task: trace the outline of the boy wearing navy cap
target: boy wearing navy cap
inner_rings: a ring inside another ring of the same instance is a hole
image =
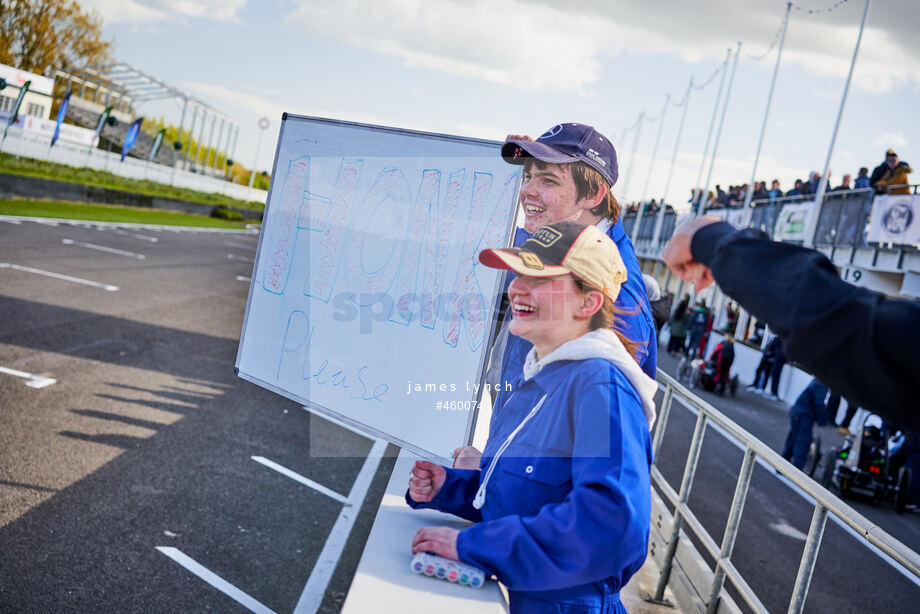
[[[611,190],[618,177],[618,162],[614,146],[606,137],[590,126],[576,123],[565,123],[552,127],[535,140],[522,136],[510,135],[500,151],[507,163],[524,165],[524,177],[519,198],[525,214],[524,230],[516,233],[514,245],[519,247],[537,228],[560,221],[573,221],[597,226],[614,241],[627,268],[628,276],[615,303],[615,308],[622,313],[620,332],[638,344],[637,359],[644,372],[651,377],[655,376],[657,356],[657,340],[651,311],[641,270],[632,244],[619,219],[620,208]],[[510,334],[502,354],[500,383],[513,381],[521,369],[530,343]],[[493,368],[497,364],[493,355]]]

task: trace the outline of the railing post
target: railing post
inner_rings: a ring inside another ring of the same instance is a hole
[[[675,507],[672,530],[668,542],[668,546],[663,563],[654,599],[660,602],[663,598],[673,564],[673,559],[676,552],[681,524],[681,511],[688,501],[700,454],[707,418],[705,413],[701,408],[698,417],[688,453],[688,457],[680,488],[678,501]]]
[[[716,562],[714,575],[707,604],[707,614],[715,614],[718,604],[725,577],[725,571],[720,562],[730,560],[737,535],[746,498],[749,488],[756,455],[751,448],[747,447],[737,482],[732,504],[727,522],[720,553],[720,560]]]
[[[797,576],[789,608],[787,614],[800,614],[803,610],[813,573],[818,553],[824,533],[827,515],[827,507],[817,502],[814,512]]]
[[[673,387],[666,383],[664,395],[661,405],[661,408],[656,421],[655,432],[653,442],[653,458],[657,459],[657,457],[661,444],[663,438],[663,434],[667,424],[673,398]]]

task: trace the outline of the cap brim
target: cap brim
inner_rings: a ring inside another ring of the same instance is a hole
[[[577,156],[562,153],[550,146],[540,142],[534,141],[512,140],[506,142],[502,147],[501,154],[505,161],[512,164],[524,164],[527,157],[533,157],[545,162],[559,164],[570,163],[580,160]],[[518,147],[528,154],[528,156],[514,155]]]
[[[489,268],[511,270],[519,274],[534,277],[553,277],[565,275],[571,273],[566,267],[559,265],[544,265],[542,269],[538,269],[527,266],[519,254],[521,248],[509,248],[505,249],[487,249],[480,252],[479,257],[480,262]]]

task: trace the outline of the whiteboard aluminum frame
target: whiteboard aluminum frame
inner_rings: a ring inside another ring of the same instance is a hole
[[[271,181],[269,187],[253,267],[234,371],[238,377],[297,402],[315,412],[329,416],[372,436],[395,444],[420,456],[448,466],[452,465],[451,459],[446,456],[442,457],[351,418],[334,410],[312,402],[304,397],[282,389],[259,378],[240,371],[239,367],[242,355],[242,337],[247,329],[253,295],[262,252],[263,231],[275,186],[274,178],[276,174],[286,122],[290,119],[361,128],[381,132],[475,144],[500,146],[503,142],[422,131],[288,113],[284,111],[282,115],[272,168]],[[494,316],[490,320],[488,337],[489,346],[483,350],[478,369],[479,389],[473,393],[472,406],[466,424],[464,438],[466,445],[471,445],[479,415],[479,406],[482,398],[497,320]],[[503,275],[497,275],[493,290],[493,314],[497,314],[500,304]],[[511,245],[518,216],[517,204],[515,200],[515,210],[510,217],[509,227],[506,231],[506,246]]]

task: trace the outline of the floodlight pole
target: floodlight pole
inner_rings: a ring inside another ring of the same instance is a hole
[[[836,139],[856,62],[865,25],[870,6],[872,0],[866,0],[861,23],[848,74],[838,112],[823,171],[816,194],[815,201],[807,221],[804,240],[804,247],[813,247],[817,225],[823,206],[824,197],[827,188],[829,167],[835,144]]]
[[[778,52],[767,100],[761,132],[755,157],[750,181],[747,188],[742,209],[744,213],[742,227],[745,228],[749,226],[753,213],[750,208],[753,195],[753,188],[758,164],[768,120],[771,103],[782,55],[783,47],[787,32],[790,13],[793,3],[788,1],[786,12],[783,21],[781,39],[779,45]]]

